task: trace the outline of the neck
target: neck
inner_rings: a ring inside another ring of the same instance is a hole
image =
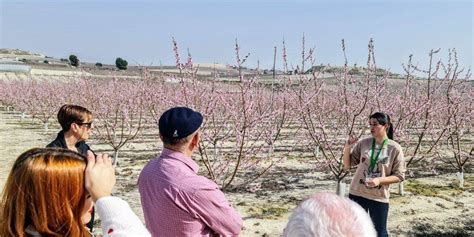
[[[188,150],[184,151],[183,154],[184,154],[188,157],[191,157],[193,152]]]
[[[65,142],[66,142],[68,148],[70,149],[72,149],[70,148],[75,149],[75,146],[78,141],[79,143],[79,140],[75,137],[73,133],[69,131],[68,131],[64,133]]]
[[[387,135],[382,135],[384,136],[374,137],[376,142],[376,144],[381,145],[385,139],[388,139]]]
[[[192,150],[187,149],[183,148],[179,148],[171,146],[163,146],[166,148],[170,150],[172,150],[176,152],[179,152],[183,154],[188,157],[191,157],[193,152]]]

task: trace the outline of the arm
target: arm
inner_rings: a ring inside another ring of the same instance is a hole
[[[375,187],[381,185],[389,185],[395,183],[402,182],[405,178],[405,174],[406,168],[404,156],[403,152],[400,148],[396,154],[394,159],[393,162],[392,171],[390,175],[391,176],[383,177],[379,177],[368,181],[367,184],[370,187]]]
[[[383,177],[379,177],[371,179],[366,182],[366,185],[369,187],[376,187],[380,185],[389,185],[395,183],[397,183],[401,181],[399,177],[394,175],[390,175],[392,176]]]
[[[193,198],[194,205],[193,206],[195,214],[210,228],[215,232],[221,235],[226,236],[238,236],[241,230],[242,226],[242,220],[240,216],[229,203],[225,197],[223,192],[216,187],[215,189],[209,189],[201,190],[196,193]]]
[[[118,237],[135,236],[151,236],[150,234],[130,208],[126,202],[116,197],[111,197],[111,193],[116,180],[114,167],[112,165],[111,159],[106,155],[100,154],[96,156],[91,151],[87,151],[87,164],[85,172],[85,187],[96,203],[96,209],[102,221],[103,236],[114,236]]]
[[[343,156],[343,161],[344,171],[349,171],[350,167],[350,157],[351,147],[346,143],[344,147]]]
[[[391,172],[390,176],[385,178],[393,177],[393,181],[398,180],[395,182],[391,182],[394,183],[404,181],[405,179],[406,165],[403,151],[402,151],[401,147],[397,146],[397,151],[394,158]],[[391,180],[387,180],[388,182]],[[386,183],[389,184],[391,183]]]
[[[357,149],[353,149],[356,151],[352,152],[355,154],[351,154],[351,152],[352,148],[357,141],[357,138],[350,136],[344,147],[343,156],[343,160],[344,170],[348,172],[351,166],[351,155],[353,156],[352,158],[359,159],[360,157],[360,151]]]
[[[151,236],[150,234],[141,221],[131,209],[127,202],[117,197],[106,196],[108,197],[103,197],[98,200],[97,201],[95,206],[98,214],[100,216],[102,223],[102,228],[103,236],[120,237],[134,236],[138,236],[142,237]]]

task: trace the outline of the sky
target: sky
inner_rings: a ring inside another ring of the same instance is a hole
[[[316,64],[342,65],[344,61],[340,40],[345,39],[348,64],[367,65],[367,47],[370,37],[374,40],[377,66],[390,69],[395,72],[402,72],[402,64],[407,62],[409,55],[413,54],[414,62],[423,68],[429,61],[428,54],[431,49],[442,49],[435,59],[447,59],[448,49],[456,48],[461,66],[473,69],[473,0],[364,0],[354,1],[332,0],[317,1],[301,0],[286,1],[280,0],[205,0],[197,1],[176,0],[138,1],[110,0],[95,1],[84,0],[0,0],[0,48],[18,48],[58,58],[66,58],[71,54],[77,55],[81,61],[114,64],[116,57],[122,57],[132,65],[173,65],[175,61],[172,46],[172,36],[176,39],[183,60],[189,48],[195,63],[209,63],[236,64],[235,43],[237,38],[242,55],[251,54],[244,66],[255,68],[259,62],[261,68],[272,68],[274,47],[277,47],[276,68],[283,69],[282,40],[286,42],[289,65],[295,67],[301,63],[302,36],[305,35],[306,49],[315,48]]]

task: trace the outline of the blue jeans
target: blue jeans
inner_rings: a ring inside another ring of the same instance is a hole
[[[377,232],[378,237],[388,237],[387,226],[387,220],[388,216],[389,204],[371,200],[366,198],[349,194],[349,198],[360,205],[364,210],[368,212],[371,218],[375,228]]]

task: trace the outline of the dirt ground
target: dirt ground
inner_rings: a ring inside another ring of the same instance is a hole
[[[456,178],[453,172],[446,171],[436,175],[422,175],[413,178],[409,177],[405,184],[406,194],[402,196],[398,195],[398,186],[393,186],[392,190],[389,217],[389,230],[392,236],[474,236],[474,173],[465,174],[465,189],[456,188]],[[256,192],[240,191],[225,193],[228,198],[242,216],[244,220],[244,229],[240,236],[280,236],[286,224],[291,211],[300,201],[317,192],[334,192],[336,188],[335,182],[331,180],[329,173],[315,172],[309,168],[308,163],[294,157],[281,163],[270,173],[260,180],[262,188]],[[3,186],[14,159],[25,150],[32,147],[42,147],[55,137],[58,127],[52,126],[46,132],[41,125],[29,118],[23,118],[17,113],[5,111],[5,108],[0,108],[0,187],[3,191]],[[142,141],[126,146],[121,153],[119,165],[117,169],[117,184],[114,194],[128,201],[133,210],[143,219],[139,195],[136,184],[138,175],[145,164],[160,152],[161,146],[156,140]],[[89,144],[98,152],[112,152],[108,146],[92,139]],[[351,182],[349,177],[345,182]],[[95,232],[101,232],[98,227]]]

